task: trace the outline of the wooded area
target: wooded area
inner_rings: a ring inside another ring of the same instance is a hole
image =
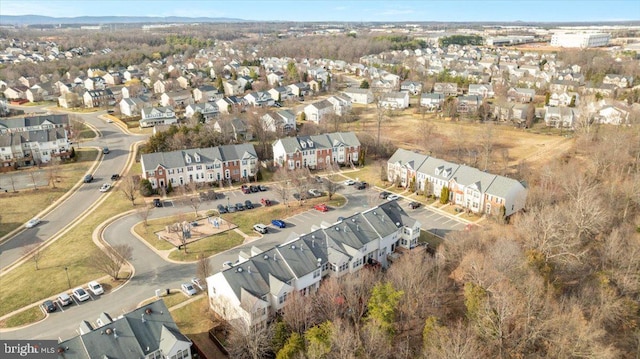
[[[474,230],[450,233],[433,257],[421,249],[406,253],[386,271],[365,268],[356,274],[325,280],[318,292],[306,297],[291,293],[281,319],[264,330],[231,334],[230,345],[233,358],[260,358],[273,352],[280,358],[512,358],[539,357],[562,358],[637,358],[640,353],[639,304],[640,282],[640,134],[637,128],[583,128],[569,156],[552,161],[541,170],[527,175],[530,188],[527,211],[512,218],[511,223],[487,222]]]

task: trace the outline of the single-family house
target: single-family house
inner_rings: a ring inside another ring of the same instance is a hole
[[[228,96],[217,100],[215,102],[218,107],[220,114],[226,114],[243,112],[247,105],[245,98],[234,96]]]
[[[5,98],[12,100],[26,99],[26,92],[29,88],[23,85],[17,85],[13,86],[10,86],[5,89],[3,93]]]
[[[443,103],[445,99],[445,95],[441,93],[422,93],[420,100],[420,106],[425,107],[430,111],[437,110],[441,109]]]
[[[207,122],[219,115],[219,111],[218,107],[215,102],[207,102],[203,103],[190,104],[186,107],[185,111],[185,115],[187,118],[191,118],[197,113],[202,114],[204,121]]]
[[[142,108],[150,106],[150,104],[146,101],[141,98],[135,97],[130,98],[124,98],[120,101],[119,105],[120,107],[120,111],[122,115],[131,117],[140,115]]]
[[[512,87],[507,92],[507,97],[509,101],[513,101],[523,103],[528,103],[532,101],[535,95],[535,89],[520,88],[516,88]]]
[[[422,83],[414,81],[407,81],[409,80],[401,82],[400,86],[400,90],[401,92],[405,91],[410,93],[412,95],[417,95],[421,93],[423,87]]]
[[[606,124],[618,125],[627,124],[629,116],[629,111],[618,106],[608,105],[601,108],[597,113],[595,117],[595,121],[599,123]]]
[[[141,128],[148,127],[152,127],[158,125],[166,125],[177,124],[178,122],[174,109],[169,106],[164,107],[146,107],[141,110],[141,118],[139,122]]]
[[[455,83],[435,83],[433,87],[433,93],[437,93],[442,94],[446,97],[453,96],[457,96],[458,92],[458,85]]]
[[[602,82],[604,83],[602,84],[608,84],[616,86],[620,88],[625,88],[629,87],[633,85],[633,77],[614,74],[606,74]]]
[[[381,94],[380,100],[379,101],[379,105],[384,108],[391,109],[404,109],[409,107],[409,92],[390,92]]]
[[[351,99],[343,95],[339,94],[337,95],[331,96],[327,98],[327,102],[328,101],[334,105],[334,111],[336,115],[341,116],[346,114],[350,112],[352,107]]]
[[[261,118],[263,128],[267,131],[281,133],[286,133],[296,130],[296,117],[294,113],[289,110],[284,109],[276,112],[268,112],[264,115]]]
[[[173,90],[175,88],[179,88],[173,79],[164,80],[160,79],[153,83],[153,90],[155,94],[161,94],[166,93]]]
[[[546,126],[549,126],[559,128],[573,128],[577,117],[576,111],[574,108],[564,107],[550,107],[546,106],[545,109],[545,114],[544,119]]]
[[[272,72],[267,75],[267,81],[270,86],[276,87],[281,86],[281,85],[284,80],[284,73],[281,71],[274,71],[276,72]]]
[[[224,92],[226,96],[235,96],[242,95],[244,92],[245,88],[241,83],[236,80],[229,80],[223,82]]]
[[[491,98],[495,96],[495,93],[493,89],[493,85],[491,84],[471,84],[469,85],[468,94],[471,95],[476,95],[480,96],[484,98]]]
[[[305,115],[305,120],[313,122],[318,124],[328,116],[335,113],[333,104],[327,100],[322,100],[310,104],[304,107],[303,111]]]
[[[352,103],[357,104],[362,104],[366,105],[372,103],[374,100],[373,92],[369,89],[355,88],[347,88],[341,92],[350,98]]]
[[[294,98],[294,95],[288,87],[284,86],[278,86],[280,87],[275,87],[268,90],[268,92],[273,100],[277,102],[283,102]]]
[[[294,95],[298,97],[304,97],[309,95],[313,93],[309,84],[310,83],[302,82],[301,82],[299,83],[292,84],[287,86]]]
[[[573,106],[579,106],[579,94],[575,92],[564,92],[562,93],[551,93],[549,97],[549,101],[548,106],[570,106],[573,101]]]
[[[187,90],[181,90],[183,91],[166,92],[161,95],[161,102],[162,106],[170,106],[180,108],[185,108],[189,105],[194,103],[194,100],[192,96],[191,91]]]
[[[224,97],[224,95],[218,91],[216,87],[209,85],[203,85],[193,90],[193,95],[195,103],[201,103],[212,102],[220,99]]]
[[[457,96],[457,111],[460,113],[471,113],[477,111],[483,100],[483,97],[479,95],[466,95],[462,96]]]
[[[257,107],[269,107],[274,106],[275,102],[270,93],[266,91],[259,91],[257,92],[252,92],[244,96],[244,100],[250,105]]]
[[[85,91],[82,97],[85,107],[89,108],[100,107],[104,107],[111,106],[115,105],[115,97],[110,89],[106,89],[102,90],[89,90]]]
[[[189,79],[182,75],[176,78],[176,82],[180,88],[184,89],[188,89],[190,87],[190,83]]]

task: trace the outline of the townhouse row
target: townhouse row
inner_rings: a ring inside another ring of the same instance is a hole
[[[402,149],[398,149],[388,161],[387,166],[387,177],[390,182],[396,183],[406,188],[414,186],[414,190],[422,192],[440,198],[444,187],[448,188],[449,197],[448,201],[476,213],[495,215],[510,216],[524,208],[527,195],[527,189],[524,184],[514,179],[488,173],[469,166],[457,164],[433,157]]]
[[[223,318],[234,325],[246,328],[261,328],[286,305],[288,296],[295,292],[305,296],[317,291],[323,280],[329,276],[339,277],[362,270],[366,265],[379,265],[385,268],[389,265],[389,256],[400,247],[410,249],[417,246],[421,224],[407,215],[396,201],[391,201],[331,224],[324,223],[307,234],[300,235],[285,243],[263,251],[253,246],[250,253],[240,253],[238,261],[229,268],[206,278],[210,308]]]

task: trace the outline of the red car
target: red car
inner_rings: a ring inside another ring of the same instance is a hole
[[[241,189],[244,194],[248,194],[251,193],[250,187],[246,185],[242,185],[241,188]]]
[[[271,202],[269,199],[263,199],[265,198],[261,199],[261,204],[266,207],[267,206],[271,206],[272,203]]]
[[[327,212],[329,210],[327,206],[324,204],[318,204],[314,206],[315,209],[322,212]]]

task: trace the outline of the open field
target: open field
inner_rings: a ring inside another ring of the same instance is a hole
[[[34,307],[12,316],[6,320],[0,321],[0,328],[9,328],[18,327],[24,325],[28,323],[33,323],[38,321],[44,318],[46,316],[40,306],[36,306]]]
[[[57,200],[74,186],[90,168],[98,154],[98,151],[88,148],[77,149],[76,154],[78,158],[77,162],[72,162],[59,166],[59,172],[58,181],[56,181],[56,188],[49,187],[40,187],[36,190],[30,189],[17,192],[0,193],[0,202],[5,210],[2,211],[0,225],[0,238],[23,224]],[[47,175],[47,168],[43,166],[43,171],[41,175]],[[5,177],[11,176],[11,173],[5,173],[0,176]],[[3,183],[7,183],[7,179],[3,177]],[[36,171],[36,168],[25,171]],[[7,188],[10,192],[12,188]]]
[[[498,125],[490,123],[479,123],[462,119],[455,121],[439,117],[432,113],[421,114],[416,112],[415,107],[390,115],[386,115],[381,127],[381,142],[391,142],[397,147],[417,151],[460,163],[470,164],[470,154],[475,153],[480,168],[484,161],[478,153],[478,147],[484,138],[491,138],[492,153],[487,170],[496,173],[508,173],[523,160],[533,167],[542,164],[550,158],[561,154],[570,149],[573,144],[573,139],[562,136],[557,131],[549,130],[539,123],[531,129],[516,128],[511,125]],[[371,105],[363,110],[357,121],[343,125],[343,130],[354,131],[360,135],[369,135],[375,140],[377,133],[377,126],[375,108]]]

